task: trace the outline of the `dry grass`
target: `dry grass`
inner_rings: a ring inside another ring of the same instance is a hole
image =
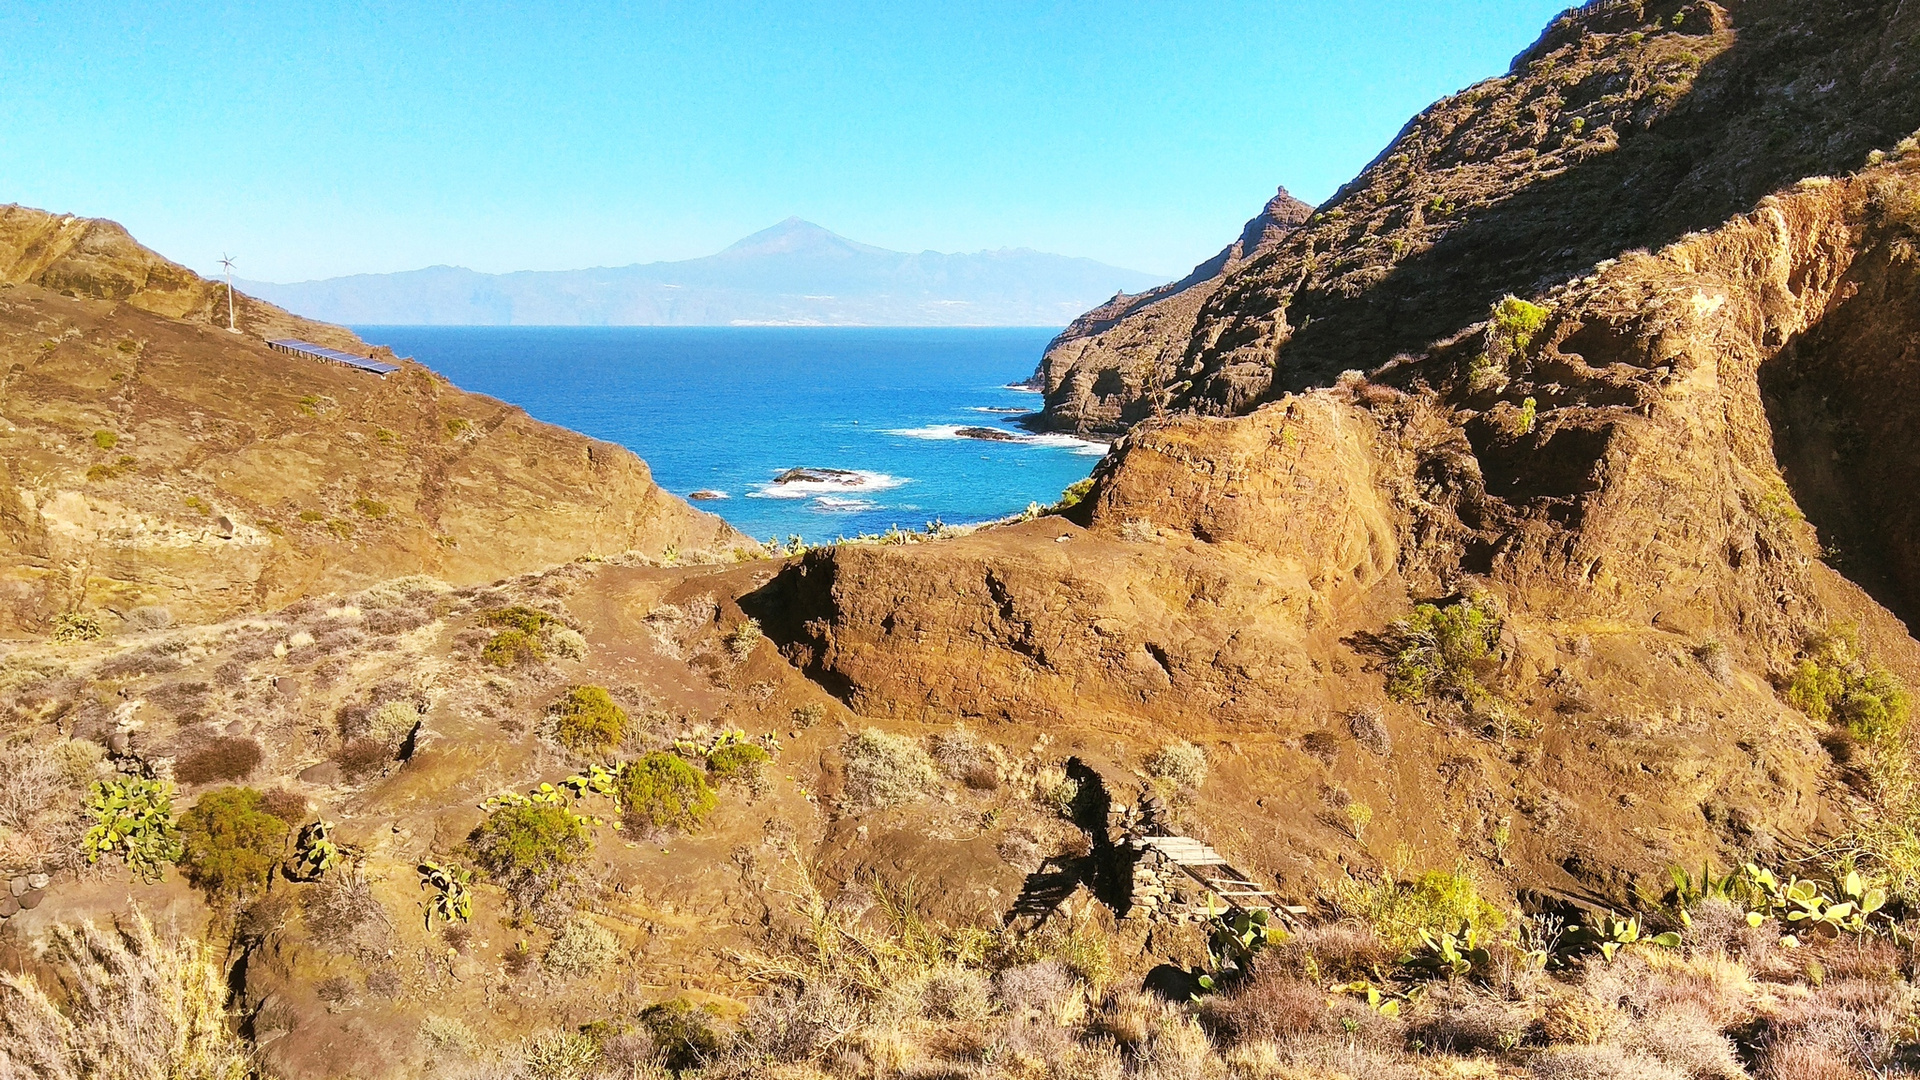
[[[228,992],[218,966],[198,941],[160,936],[137,909],[113,928],[102,929],[89,922],[52,929],[47,956],[68,988],[57,1003],[33,976],[0,972],[0,1075],[55,1080],[243,1080],[255,1075],[247,1045],[234,1032],[224,1007]]]
[[[80,796],[100,758],[96,744],[67,742],[44,746],[22,741],[0,749],[0,828],[0,862],[9,867],[30,867],[51,870],[78,865],[79,840],[87,827]]]
[[[842,750],[845,760],[845,801],[850,808],[886,808],[924,798],[937,785],[937,774],[932,760],[916,740],[868,728],[848,738]]]

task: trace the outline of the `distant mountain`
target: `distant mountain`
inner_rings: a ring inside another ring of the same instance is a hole
[[[348,324],[532,325],[890,325],[894,326],[1061,325],[1116,293],[1137,291],[1157,283],[1155,276],[1091,261],[1015,248],[966,254],[896,252],[855,242],[797,218],[791,218],[710,256],[690,260],[570,271],[531,271],[492,275],[447,265],[400,273],[359,275],[291,284],[241,282],[246,292],[312,318]]]

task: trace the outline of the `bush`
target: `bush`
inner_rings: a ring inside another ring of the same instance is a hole
[[[1207,760],[1203,749],[1189,742],[1180,741],[1164,745],[1147,766],[1150,775],[1169,782],[1186,791],[1194,791],[1203,785],[1208,773]]]
[[[1079,505],[1092,490],[1095,482],[1091,476],[1076,482],[1064,489],[1059,500],[1046,511],[1051,514],[1061,514]]]
[[[1471,706],[1491,696],[1479,681],[1497,653],[1503,625],[1498,608],[1490,595],[1475,594],[1448,605],[1420,604],[1409,617],[1396,621],[1389,630],[1395,647],[1387,665],[1387,691],[1400,700],[1422,701],[1441,696],[1455,697]]]
[[[616,790],[621,803],[624,823],[629,830],[642,833],[660,830],[689,831],[698,827],[717,805],[717,797],[701,773],[675,755],[654,751],[624,766],[616,782]]]
[[[545,649],[537,636],[520,630],[506,630],[495,633],[481,649],[481,659],[490,665],[501,668],[511,668],[545,659]]]
[[[886,808],[923,798],[936,786],[938,779],[932,760],[915,739],[885,733],[873,727],[848,737],[843,749],[845,764],[845,800],[852,807]]]
[[[662,1064],[669,1069],[679,1072],[700,1067],[718,1054],[723,1044],[719,1032],[714,1028],[712,1012],[684,998],[675,998],[652,1006],[641,1012],[639,1021],[647,1028],[662,1056]]]
[[[576,916],[565,924],[544,955],[542,962],[546,969],[562,977],[579,977],[597,974],[619,955],[619,940],[614,934],[584,916]]]
[[[1866,662],[1855,631],[1847,626],[1809,640],[1802,653],[1800,663],[1784,692],[1788,701],[1818,722],[1838,722],[1860,739],[1871,742],[1904,730],[1910,714],[1910,697],[1907,687],[1895,676],[1876,665]]]
[[[92,440],[97,447],[103,450],[112,450],[118,445],[119,439],[117,434],[109,430],[99,429],[92,433]]]
[[[260,765],[264,757],[263,749],[255,739],[243,737],[218,737],[207,741],[176,765],[174,775],[183,782],[193,784],[245,779]]]
[[[1382,757],[1390,756],[1392,749],[1391,734],[1379,709],[1363,708],[1351,713],[1348,718],[1349,730],[1356,743],[1375,755]]]
[[[770,753],[758,743],[745,741],[732,741],[715,747],[707,756],[707,767],[709,774],[716,782],[725,783],[730,782],[743,784],[752,787],[758,783],[766,765],[771,759]]]
[[[1505,925],[1505,913],[1482,897],[1475,882],[1462,870],[1451,872],[1431,871],[1408,883],[1386,879],[1376,883],[1344,882],[1338,891],[1338,901],[1343,911],[1366,922],[1384,944],[1403,952],[1420,943],[1420,931],[1456,933],[1464,923],[1479,929],[1496,929]]]
[[[607,689],[594,685],[573,686],[550,706],[553,738],[562,745],[582,754],[596,754],[618,745],[624,737],[629,720],[627,714],[612,698]]]
[[[394,747],[378,739],[367,737],[348,740],[334,752],[333,759],[347,779],[356,780],[381,770],[396,760]]]
[[[387,746],[398,747],[410,737],[421,720],[421,715],[414,703],[408,700],[395,700],[384,703],[377,709],[369,720],[367,736]]]
[[[577,631],[565,626],[550,627],[546,634],[546,647],[558,658],[572,660],[584,660],[588,654],[588,645],[584,636]]]
[[[470,834],[468,844],[475,861],[494,881],[507,889],[522,909],[534,907],[560,885],[566,868],[587,852],[590,839],[587,825],[565,805],[542,802],[520,802],[497,808]]]
[[[736,662],[743,662],[749,659],[764,637],[761,626],[757,620],[750,618],[735,626],[726,636],[725,643],[729,653]]]
[[[214,895],[243,895],[265,885],[284,848],[288,825],[264,810],[264,796],[257,789],[232,787],[210,792],[182,816],[180,825],[184,846],[182,869],[191,882]]]
[[[96,614],[71,612],[59,614],[53,621],[51,636],[52,640],[58,642],[80,642],[97,640],[104,636],[104,629]]]

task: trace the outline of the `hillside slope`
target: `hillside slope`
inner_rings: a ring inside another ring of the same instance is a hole
[[[1847,734],[1790,706],[1779,694],[1828,635],[1856,627],[1863,655],[1913,686],[1920,678],[1920,649],[1898,617],[1918,610],[1914,513],[1902,494],[1920,485],[1913,433],[1920,152],[1895,135],[1862,173],[1758,195],[1710,231],[1610,261],[1569,282],[1564,268],[1604,234],[1546,228],[1539,216],[1436,228],[1428,293],[1391,299],[1387,282],[1325,247],[1305,290],[1285,294],[1348,332],[1282,338],[1282,373],[1329,387],[1272,395],[1251,361],[1184,390],[1186,411],[1142,423],[1116,444],[1074,520],[919,548],[818,551],[750,601],[792,658],[863,711],[924,720],[955,715],[1139,734],[1170,729],[1252,759],[1265,810],[1218,807],[1255,862],[1326,882],[1365,856],[1315,806],[1333,788],[1380,808],[1366,851],[1418,847],[1428,865],[1485,856],[1492,822],[1511,823],[1500,874],[1524,891],[1629,906],[1634,884],[1658,890],[1666,866],[1822,847],[1912,807],[1867,805]],[[1553,56],[1588,80],[1661,50],[1798,40],[1770,57],[1777,72],[1814,72],[1891,31],[1832,5],[1801,6],[1805,33],[1770,4],[1721,11],[1672,8],[1623,21],[1634,6],[1600,2],[1557,24],[1523,67],[1539,73]],[[1396,657],[1420,641],[1402,620],[1423,601],[1465,618],[1476,595],[1501,634],[1466,690],[1429,693]],[[1259,287],[1336,227],[1326,213],[1229,277],[1200,313],[1204,357],[1234,357],[1226,336],[1272,314]],[[1717,159],[1653,215],[1622,222],[1629,238],[1672,230],[1800,160],[1790,154],[1743,170]],[[1380,764],[1317,752],[1357,714],[1377,710],[1406,754]],[[1837,112],[1781,132],[1782,146],[1836,147],[1865,160],[1861,122]],[[1717,112],[1693,105],[1692,138],[1725,154],[1753,117],[1735,95]],[[1513,114],[1506,94],[1489,92],[1447,121],[1458,132],[1503,128]],[[1920,66],[1859,69],[1897,107],[1920,81]],[[1480,289],[1530,275],[1562,283],[1497,308]],[[1554,209],[1552,222],[1621,221],[1577,200]],[[1442,178],[1420,173],[1400,182],[1429,192]],[[1522,198],[1487,179],[1486,199]]]
[[[1920,14],[1894,0],[1858,3],[1755,0],[1733,4],[1598,0],[1564,16],[1501,77],[1484,82],[1424,110],[1371,165],[1282,243],[1228,273],[1185,333],[1144,338],[1129,347],[1091,352],[1071,374],[1055,360],[1046,366],[1051,422],[1067,430],[1082,426],[1086,404],[1072,387],[1107,386],[1101,415],[1141,416],[1149,399],[1165,410],[1228,414],[1246,411],[1274,392],[1324,385],[1344,369],[1369,370],[1400,352],[1418,352],[1454,328],[1472,323],[1503,293],[1537,291],[1629,250],[1663,246],[1694,230],[1711,228],[1769,192],[1803,177],[1844,173],[1920,126],[1920,80],[1909,42],[1920,29]],[[1138,379],[1165,352],[1155,380]]]
[[[140,247],[118,225],[9,207],[0,218],[0,546],[0,633],[37,632],[61,612],[165,606],[174,618],[201,621],[288,602],[308,593],[418,571],[473,582],[598,552],[721,549],[738,539],[728,527],[657,489],[640,459],[620,448],[533,421],[517,408],[459,390],[412,362],[386,378],[269,351],[258,335],[292,335],[363,353],[376,353],[343,328],[309,322],[247,297],[237,297],[239,335],[225,332],[225,290]]]

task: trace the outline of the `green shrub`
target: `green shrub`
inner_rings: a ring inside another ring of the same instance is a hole
[[[771,757],[770,753],[758,743],[746,741],[728,741],[717,746],[707,755],[706,762],[709,774],[717,782],[734,782],[752,786],[757,782]]]
[[[368,736],[387,747],[398,747],[411,735],[420,722],[422,715],[412,701],[400,699],[383,703],[369,720]]]
[[[96,446],[103,450],[113,450],[119,442],[119,436],[110,430],[100,429],[93,432],[92,440]]]
[[[1389,877],[1370,884],[1349,880],[1338,886],[1336,899],[1345,913],[1366,921],[1382,941],[1394,949],[1407,951],[1421,942],[1421,930],[1433,934],[1458,932],[1464,924],[1478,930],[1496,930],[1506,925],[1505,913],[1481,896],[1475,882],[1464,870],[1428,872],[1411,881],[1396,881]]]
[[[469,835],[468,845],[476,862],[496,882],[507,889],[523,909],[537,904],[559,885],[566,868],[586,853],[590,840],[589,826],[566,806],[550,802],[522,801],[499,806]]]
[[[53,621],[51,637],[55,642],[80,642],[97,640],[104,636],[105,631],[98,617],[91,613],[68,612],[57,615]]]
[[[1477,392],[1498,389],[1506,384],[1514,360],[1524,357],[1537,335],[1544,327],[1550,313],[1548,309],[1508,295],[1493,307],[1485,337],[1484,349],[1473,360],[1469,374],[1469,388]]]
[[[1910,693],[1897,677],[1866,660],[1853,627],[1843,627],[1808,640],[1797,667],[1785,690],[1786,700],[1817,721],[1839,723],[1860,739],[1872,742],[1903,730],[1910,716]]]
[[[518,630],[504,630],[497,633],[482,647],[481,656],[483,661],[495,667],[508,668],[545,659],[545,650],[537,636]]]
[[[1503,624],[1496,602],[1486,594],[1474,594],[1448,605],[1420,604],[1409,617],[1396,621],[1389,630],[1394,650],[1387,664],[1387,690],[1399,700],[1420,701],[1449,696],[1473,705],[1490,696],[1479,680],[1497,653]]]
[[[530,662],[544,661],[548,655],[547,639],[553,632],[564,628],[564,624],[551,614],[520,604],[483,613],[479,620],[482,625],[498,630],[480,651],[483,661],[496,667],[509,668]]]
[[[717,797],[700,772],[677,756],[661,752],[653,752],[624,766],[616,782],[616,791],[622,807],[623,821],[628,829],[637,832],[672,830],[688,831],[698,827],[717,805]]]
[[[721,1035],[714,1026],[712,1012],[684,998],[676,998],[649,1007],[640,1014],[640,1021],[647,1029],[662,1056],[662,1065],[676,1072],[699,1068],[720,1052],[722,1045]]]
[[[1080,504],[1093,489],[1094,481],[1092,477],[1087,477],[1065,488],[1060,498],[1047,512],[1055,514],[1063,513]]]
[[[363,515],[371,519],[382,519],[390,513],[390,507],[384,503],[367,497],[363,497],[356,500],[353,504],[353,508]]]
[[[179,834],[171,813],[172,786],[162,781],[132,777],[96,782],[91,789],[89,812],[94,822],[81,843],[90,865],[104,855],[118,854],[138,877],[147,881],[158,880],[166,864],[178,861],[182,855]]]
[[[478,618],[482,625],[491,627],[517,630],[529,634],[537,634],[551,624],[559,621],[551,614],[522,605],[514,605],[505,608],[495,609],[484,613]]]
[[[612,698],[608,690],[597,685],[581,685],[570,688],[549,708],[554,741],[583,754],[600,753],[619,744],[625,735],[629,719],[626,713]]]
[[[288,824],[264,810],[264,795],[255,789],[232,786],[207,793],[180,821],[184,852],[181,862],[184,873],[194,884],[215,895],[246,895],[265,885],[282,854],[288,830]]]
[[[869,728],[848,738],[844,746],[846,801],[853,807],[885,808],[920,799],[937,786],[938,778],[931,758],[916,740]]]

